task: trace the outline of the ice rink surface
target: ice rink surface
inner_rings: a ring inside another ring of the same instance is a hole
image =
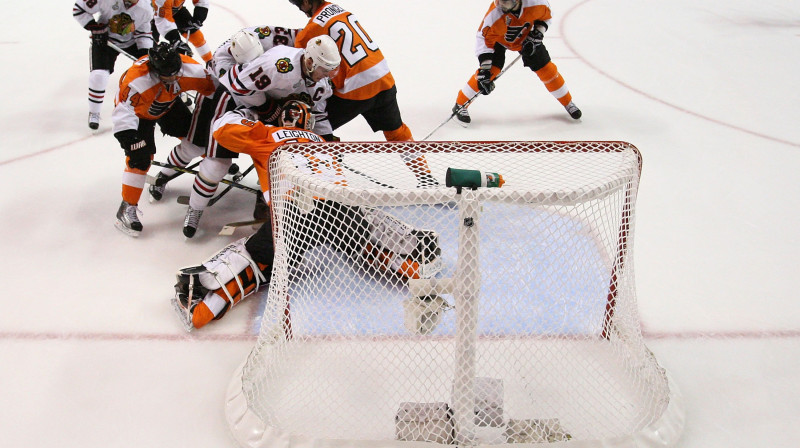
[[[643,330],[649,347],[672,374],[683,395],[687,421],[681,448],[797,447],[796,421],[800,420],[800,303],[796,281],[800,264],[800,114],[797,109],[800,62],[800,3],[784,1],[698,1],[569,0],[551,2],[554,19],[544,41],[585,117],[574,123],[531,72],[518,64],[499,80],[494,94],[478,99],[470,109],[474,124],[468,130],[448,122],[431,140],[626,140],[640,148],[644,159],[635,234],[637,289]],[[4,294],[0,323],[0,437],[6,447],[234,447],[222,415],[226,384],[255,341],[251,325],[257,313],[257,301],[246,301],[220,321],[192,334],[185,333],[169,305],[176,268],[198,263],[247,231],[226,238],[215,235],[221,224],[249,218],[253,197],[237,191],[205,213],[197,237],[186,242],[180,232],[185,211],[174,199],[190,190],[188,175],[171,184],[161,204],[141,203],[145,231],[137,241],[114,229],[114,214],[119,204],[124,155],[112,135],[110,117],[117,78],[130,63],[121,56],[108,87],[100,130],[93,135],[87,127],[88,34],[70,17],[71,2],[15,2],[6,6],[0,34],[0,53],[6,62],[0,85],[0,196],[0,271]],[[342,1],[383,50],[395,77],[404,120],[420,140],[448,116],[457,92],[475,68],[474,33],[490,1]],[[214,47],[245,25],[303,26],[307,19],[287,1],[214,0],[203,32]],[[358,118],[336,132],[344,141],[384,140]],[[157,158],[163,161],[175,140],[161,137]]]

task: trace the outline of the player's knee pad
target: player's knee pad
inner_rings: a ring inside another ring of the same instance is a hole
[[[369,239],[363,254],[366,261],[373,266],[398,274],[406,278],[430,278],[442,269],[441,252],[438,233],[433,230],[416,228],[378,209],[363,208],[364,218],[368,225]]]

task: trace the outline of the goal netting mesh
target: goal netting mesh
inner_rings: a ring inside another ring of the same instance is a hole
[[[490,445],[605,446],[671,446],[681,433],[683,416],[676,389],[643,340],[637,311],[633,263],[634,210],[642,160],[636,147],[624,142],[344,142],[284,146],[269,159],[275,257],[269,292],[262,292],[263,311],[258,342],[230,383],[225,413],[236,440],[243,446],[273,447]],[[469,169],[488,185],[471,188],[472,173]]]

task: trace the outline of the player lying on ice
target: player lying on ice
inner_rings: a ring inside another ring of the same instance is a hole
[[[403,279],[431,277],[441,270],[440,250],[437,233],[431,230],[417,229],[378,209],[346,205],[316,197],[310,207],[287,200],[286,216],[290,216],[296,229],[310,229],[306,233],[290,232],[285,239],[293,275],[300,275],[299,268],[305,253],[318,246],[327,245],[345,255],[356,264],[378,270]],[[212,320],[219,319],[232,307],[270,282],[274,251],[272,223],[268,220],[255,234],[232,243],[200,265],[180,269],[177,275],[176,295],[172,302],[187,331],[204,326]],[[229,112],[215,123],[214,136],[220,144],[231,150],[249,154],[253,159],[265,197],[269,203],[269,189],[267,165],[270,154],[283,143],[323,142],[323,138],[308,130],[314,127],[313,118],[308,106],[297,101],[289,101],[280,112],[279,127],[266,125],[257,120],[256,114],[248,109],[239,109]],[[407,328],[420,333],[430,332],[438,324],[440,312],[447,308],[447,303],[439,296],[413,297],[404,303]],[[314,154],[310,144],[309,154],[292,156],[299,169],[341,185],[346,185],[346,179],[334,157],[329,154]]]

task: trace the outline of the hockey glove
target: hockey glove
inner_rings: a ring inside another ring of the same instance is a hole
[[[541,22],[536,22],[534,27],[523,42],[521,53],[526,56],[532,56],[543,43],[543,33],[548,28]]]
[[[479,92],[484,95],[489,95],[493,91],[495,87],[494,82],[492,78],[491,67],[491,61],[485,61],[481,63],[481,64],[477,74],[477,80],[478,84]]]
[[[100,46],[104,46],[107,44],[108,36],[108,26],[104,24],[97,23],[93,18],[85,27],[85,29],[91,32],[91,36],[93,44]]]
[[[133,169],[147,170],[150,165],[150,153],[146,150],[147,144],[145,140],[140,136],[136,130],[129,129],[115,133],[115,136],[119,142],[125,154],[129,158],[128,166]]]
[[[202,26],[208,15],[208,8],[204,7],[196,6],[194,9],[193,17],[191,22],[195,29],[200,29]]]
[[[171,30],[164,36],[173,46],[178,52],[187,56],[192,56],[192,51],[188,44],[181,39],[180,31],[176,30]]]

